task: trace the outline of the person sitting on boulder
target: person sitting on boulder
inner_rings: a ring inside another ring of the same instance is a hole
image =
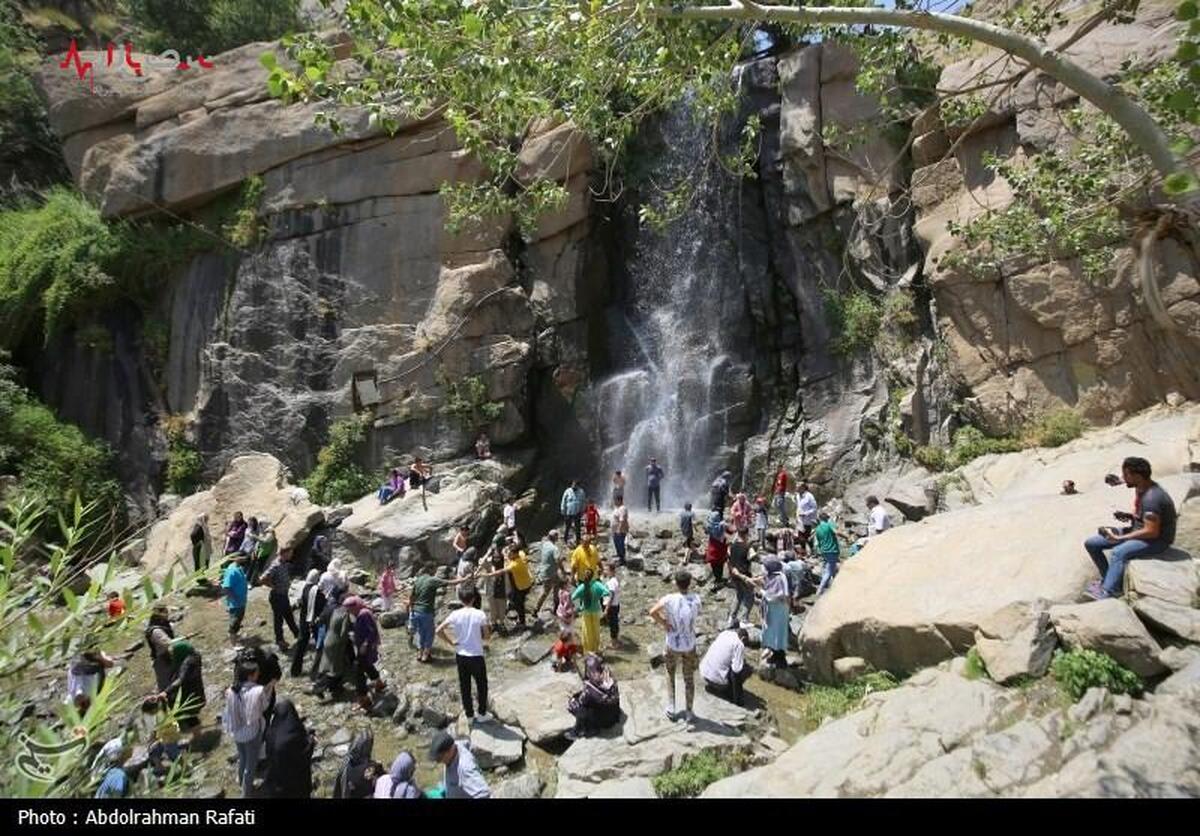
[[[409,487],[414,490],[420,488],[428,482],[432,474],[433,470],[432,465],[425,463],[420,456],[416,456],[409,470]]]
[[[569,698],[567,709],[576,719],[575,727],[566,733],[566,737],[571,740],[591,735],[615,725],[620,720],[619,690],[611,671],[595,653],[589,653],[585,658],[582,689]]]
[[[475,447],[477,458],[482,460],[491,458],[490,441],[486,433],[481,432],[476,441]]]
[[[224,550],[224,554],[228,555],[239,551],[247,529],[247,524],[243,516],[242,512],[238,511],[234,515],[233,521],[230,524],[226,532],[226,540]]]
[[[1132,524],[1122,530],[1106,527],[1085,541],[1084,546],[1100,573],[1101,580],[1090,584],[1086,591],[1088,597],[1098,600],[1121,596],[1126,563],[1130,560],[1145,558],[1163,553],[1174,543],[1177,514],[1173,500],[1162,487],[1151,479],[1151,465],[1145,458],[1129,457],[1122,462],[1122,474],[1120,478],[1110,474],[1105,481],[1114,487],[1122,482],[1135,490],[1133,513],[1117,512],[1113,515],[1120,521]],[[1106,557],[1105,552],[1110,550],[1112,555]]]
[[[377,498],[380,505],[385,505],[394,498],[404,496],[406,491],[406,480],[398,468],[393,468],[389,479],[385,484],[381,486],[377,492]]]

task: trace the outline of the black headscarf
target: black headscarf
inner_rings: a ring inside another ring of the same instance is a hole
[[[333,798],[370,798],[374,791],[374,780],[366,774],[376,765],[371,761],[373,745],[373,734],[370,729],[356,734],[350,746],[347,758],[334,784]]]
[[[311,796],[312,788],[311,762],[313,745],[309,734],[290,699],[281,698],[277,703],[265,736],[266,742],[267,775],[264,786],[269,796],[279,798],[307,798]]]

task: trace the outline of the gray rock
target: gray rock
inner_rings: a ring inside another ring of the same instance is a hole
[[[1184,552],[1178,549],[1170,549],[1161,556],[1150,559],[1132,561],[1127,565],[1125,577],[1125,588],[1132,598],[1152,598],[1189,608],[1195,606],[1200,588],[1200,574],[1194,561]]]
[[[521,643],[516,652],[517,659],[527,665],[536,665],[545,659],[550,655],[553,643],[548,643],[544,640],[527,639]]]
[[[982,621],[976,631],[976,648],[991,678],[1002,685],[1021,677],[1040,677],[1046,673],[1058,640],[1051,626],[1049,614],[1044,608],[1018,603],[1005,608]]]
[[[544,783],[539,774],[527,771],[498,785],[492,792],[492,798],[511,799],[535,799],[541,796]]]
[[[405,627],[408,622],[408,611],[393,609],[379,615],[379,624],[382,629],[395,629]]]
[[[659,640],[645,645],[643,649],[644,655],[646,659],[652,667],[656,668],[663,663],[665,656],[665,647],[663,641]]]
[[[870,668],[869,664],[865,660],[860,657],[843,657],[834,661],[834,666],[835,674],[840,681],[844,682],[848,682],[858,678],[869,672]]]
[[[1050,617],[1061,640],[1069,647],[1081,647],[1106,653],[1142,677],[1154,677],[1165,670],[1158,658],[1161,649],[1127,605],[1119,599],[1105,599],[1086,604],[1054,606],[1050,610]]]
[[[523,758],[526,735],[519,728],[492,722],[476,722],[472,724],[470,735],[470,748],[477,758],[481,767],[485,769],[490,769],[517,762]]]
[[[1189,666],[1193,662],[1200,660],[1200,647],[1194,646],[1186,647],[1167,647],[1159,655],[1159,659],[1165,667],[1172,671],[1178,671]]]
[[[1119,694],[1113,696],[1113,708],[1116,714],[1127,715],[1132,713],[1133,709],[1133,699],[1131,695],[1127,694]]]
[[[396,706],[392,714],[392,721],[398,725],[404,723],[408,716],[411,706],[411,700],[407,692],[403,692],[398,695]]]
[[[335,527],[352,515],[353,511],[352,507],[348,505],[343,505],[325,510],[325,524],[330,527]]]
[[[1192,643],[1200,643],[1200,610],[1170,601],[1152,597],[1136,599],[1133,603],[1133,610],[1148,627],[1176,636]]]
[[[645,560],[643,556],[630,554],[626,559],[626,567],[632,571],[644,571],[645,567]]]
[[[1200,684],[1200,658],[1185,667],[1177,671],[1161,683],[1155,690],[1155,695],[1181,695],[1196,690]]]
[[[342,727],[337,730],[332,736],[329,741],[330,746],[335,746],[343,744],[347,744],[351,742],[353,737],[352,733],[349,729]]]
[[[537,666],[516,675],[494,691],[492,702],[495,715],[506,724],[519,726],[533,744],[542,745],[560,738],[575,725],[574,717],[566,709],[568,699],[578,688],[579,679],[576,675],[555,673],[549,666]]]
[[[1106,688],[1089,688],[1080,699],[1080,700],[1068,709],[1068,716],[1077,723],[1085,723],[1096,716],[1111,704],[1112,696]]]

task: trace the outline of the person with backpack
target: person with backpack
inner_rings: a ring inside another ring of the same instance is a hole
[[[165,604],[155,604],[152,608],[151,615],[144,632],[145,642],[150,654],[157,690],[161,692],[166,690],[173,678],[170,646],[175,635],[170,623],[169,610]]]
[[[689,591],[692,579],[690,573],[682,569],[675,573],[677,592],[662,597],[649,611],[650,617],[666,631],[666,643],[664,663],[668,684],[668,704],[664,710],[668,719],[675,721],[681,717],[690,725],[695,721],[694,709],[695,672],[698,666],[696,644],[696,623],[701,604],[699,597]],[[680,669],[684,683],[686,709],[681,715],[676,712],[676,669]]]
[[[238,758],[238,779],[244,799],[251,797],[260,761],[263,734],[265,730],[264,707],[273,685],[263,686],[258,683],[260,673],[258,667],[252,663],[242,662],[235,674],[235,684],[225,691],[226,704],[223,719],[224,732],[232,737],[236,745]]]
[[[310,798],[312,794],[312,758],[315,745],[313,734],[306,727],[291,700],[287,698],[280,698],[277,703],[265,736],[266,772],[263,784],[263,796],[270,798]]]
[[[424,796],[414,780],[416,765],[415,757],[408,751],[401,751],[393,761],[390,771],[378,778],[375,785],[373,797],[377,799],[418,799]]]
[[[489,720],[488,707],[488,688],[486,664],[484,653],[484,642],[490,635],[486,616],[473,605],[473,597],[468,590],[460,588],[458,593],[459,601],[463,606],[450,614],[437,628],[437,635],[454,646],[461,698],[465,716],[471,721],[476,715],[471,699],[471,685],[473,680],[477,693],[478,716],[481,721]]]
[[[712,483],[711,490],[711,505],[712,511],[723,516],[725,508],[732,482],[732,475],[730,471],[726,470]]]
[[[343,765],[334,781],[332,797],[359,799],[371,797],[375,787],[377,778],[383,773],[382,765],[371,759],[373,744],[373,734],[370,728],[355,734]]]
[[[567,709],[576,719],[574,728],[566,733],[567,739],[574,740],[600,732],[615,725],[620,719],[621,712],[618,686],[610,670],[598,655],[589,652],[584,661],[583,688],[569,698]]]

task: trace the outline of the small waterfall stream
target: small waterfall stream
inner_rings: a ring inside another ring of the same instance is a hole
[[[660,233],[641,226],[627,264],[629,287],[623,313],[627,326],[615,354],[625,359],[626,368],[596,384],[594,395],[602,467],[596,484],[590,486],[591,495],[607,497],[613,470],[621,469],[627,476],[626,500],[636,509],[646,501],[645,468],[653,455],[664,469],[663,506],[674,509],[702,497],[729,447],[741,440],[729,437],[729,411],[749,388],[749,368],[736,360],[737,347],[729,345],[732,332],[743,331],[746,304],[738,273],[738,213],[740,181],[702,152],[707,146],[706,126],[696,124],[686,100],[663,117],[659,127],[663,151],[655,167],[655,181],[662,186],[687,178],[695,191],[690,207]]]

